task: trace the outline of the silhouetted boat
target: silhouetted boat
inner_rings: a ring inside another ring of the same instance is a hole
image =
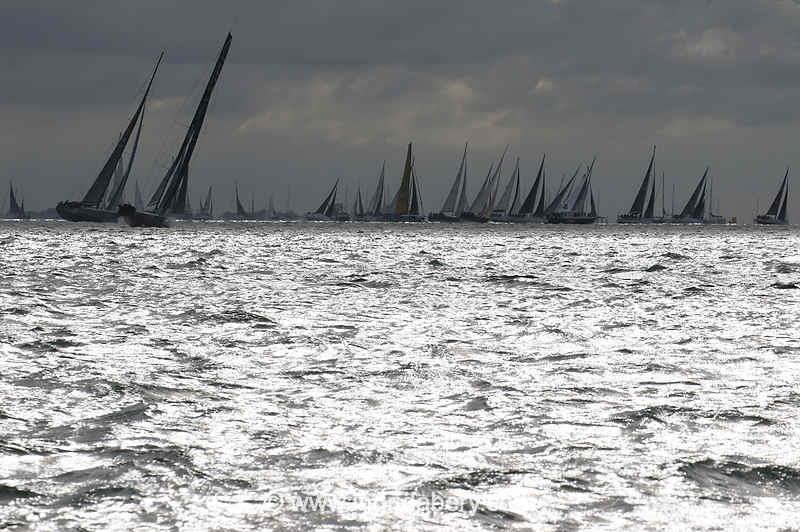
[[[349,215],[341,209],[341,204],[336,202],[339,181],[338,178],[333,187],[320,206],[313,212],[306,213],[306,219],[310,221],[345,221],[349,220]]]
[[[415,169],[415,163],[412,152],[412,143],[409,143],[400,186],[398,190],[384,215],[384,220],[388,221],[403,222],[420,222],[426,220],[423,210],[421,195],[421,191]]]
[[[357,191],[356,199],[355,199],[353,207],[353,218],[356,220],[364,220],[366,216],[366,212],[363,204],[362,197],[359,184]]]
[[[174,160],[145,207],[143,211],[137,210],[135,206],[128,204],[122,205],[119,209],[119,213],[131,226],[166,227],[166,215],[171,212],[179,214],[185,212],[188,183],[189,164],[195,148],[208,108],[213,91],[220,75],[232,41],[232,35],[228,33],[192,120],[178,152]]]
[[[485,223],[489,221],[496,201],[499,187],[500,175],[504,158],[508,150],[508,146],[506,146],[498,162],[496,167],[492,164],[481,188],[472,203],[468,211],[462,213],[461,218],[465,220]]]
[[[784,178],[778,192],[766,213],[758,215],[755,220],[755,223],[763,225],[787,225],[788,182],[789,168],[787,168]]]
[[[383,220],[384,215],[385,203],[384,197],[385,193],[385,160],[383,163],[374,194],[366,208],[363,220],[370,221]]]
[[[77,222],[116,222],[119,216],[118,209],[121,202],[125,186],[133,165],[139,142],[142,129],[146,101],[155,76],[164,55],[162,51],[157,61],[145,91],[136,110],[104,166],[83,199],[79,201],[62,201],[57,204],[56,209],[59,215],[66,220]],[[106,199],[106,194],[115,172],[121,172],[123,153],[135,127],[137,129],[127,168],[123,173],[119,174],[119,179]]]
[[[519,223],[541,223],[545,221],[545,217],[544,213],[545,207],[545,175],[544,171],[545,155],[543,155],[535,180],[529,192],[523,201],[519,209],[510,215],[510,220]]]
[[[213,187],[209,186],[205,199],[201,201],[199,210],[194,214],[194,218],[200,220],[208,220],[213,218],[213,209],[212,188]]]
[[[520,185],[520,160],[517,156],[515,167],[503,194],[500,198],[493,206],[490,216],[490,221],[505,222],[510,222],[517,211],[519,207],[518,203],[519,199]]]
[[[655,179],[653,175],[656,147],[654,146],[647,170],[638,190],[637,194],[631,207],[628,213],[617,215],[617,222],[622,224],[641,223],[647,223],[653,220],[653,212],[655,189]],[[647,197],[648,191],[651,187],[652,180],[652,190],[648,204],[649,212],[645,207],[645,201]]]
[[[670,220],[672,223],[691,224],[698,224],[703,223],[705,219],[707,180],[709,169],[708,166],[680,214],[675,216]]]
[[[571,190],[576,174],[573,177],[568,184],[559,195],[559,202],[547,216],[547,223],[564,224],[593,224],[598,220],[598,216],[591,186],[591,179],[596,159],[595,157],[588,168],[584,176],[583,182],[574,199],[571,198],[572,194],[563,191]],[[589,201],[589,209],[586,208],[587,200]]]
[[[466,160],[468,145],[467,143],[464,150],[458,172],[446,199],[439,212],[429,214],[429,220],[434,221],[438,221],[455,222],[460,220],[461,214],[467,203],[466,192],[467,161]]]

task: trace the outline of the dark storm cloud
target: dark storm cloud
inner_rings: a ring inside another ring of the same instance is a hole
[[[32,203],[41,207],[81,190],[100,166],[104,151],[120,128],[158,51],[165,47],[168,56],[156,83],[147,119],[147,137],[138,174],[144,183],[153,183],[186,121],[225,31],[233,30],[235,40],[191,171],[197,189],[212,182],[225,191],[235,179],[259,198],[292,183],[300,207],[307,208],[340,175],[369,188],[383,158],[396,174],[405,141],[416,140],[428,208],[435,208],[456,168],[459,148],[469,139],[474,181],[507,142],[529,176],[543,150],[549,153],[554,176],[597,153],[600,158],[596,182],[606,214],[613,214],[628,202],[652,144],[659,144],[659,166],[677,181],[681,196],[707,163],[724,185],[718,186],[725,211],[749,216],[755,192],[766,198],[785,164],[794,164],[800,78],[800,9],[794,1],[741,0],[545,1],[532,2],[259,2],[141,1],[118,5],[112,2],[4,2],[0,10],[0,47],[3,61],[0,148],[9,176],[22,180]]]

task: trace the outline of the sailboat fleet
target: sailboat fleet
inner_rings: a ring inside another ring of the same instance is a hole
[[[598,214],[592,180],[596,158],[584,167],[580,164],[570,178],[562,180],[552,197],[548,194],[546,156],[542,156],[531,188],[524,191],[520,157],[516,158],[510,175],[502,187],[504,164],[509,146],[505,147],[497,160],[491,164],[472,202],[468,196],[468,143],[464,147],[454,180],[439,211],[424,214],[421,184],[412,143],[408,143],[398,189],[387,202],[386,163],[382,163],[374,193],[365,204],[359,184],[350,211],[345,206],[346,201],[338,201],[340,179],[336,181],[317,209],[303,216],[310,221],[459,222],[477,222],[573,224],[592,224],[606,220]],[[132,172],[142,133],[146,106],[151,89],[164,56],[163,52],[158,56],[142,95],[99,173],[81,199],[60,201],[55,210],[63,219],[75,222],[117,222],[121,218],[133,227],[166,227],[168,218],[209,220],[214,218],[213,190],[210,186],[194,212],[189,204],[189,166],[216,86],[218,82],[232,42],[232,36],[228,32],[189,126],[171,164],[146,203],[137,180],[132,204],[124,200],[125,189]],[[656,150],[654,146],[644,175],[629,210],[617,216],[616,221],[621,224],[718,224],[732,222],[713,212],[713,184],[707,167],[680,213],[666,214],[663,171],[661,178],[661,210],[656,213],[657,179],[655,170]],[[789,171],[788,167],[777,193],[767,211],[756,216],[753,223],[764,225],[787,225]],[[235,190],[235,213],[225,213],[224,217],[230,219],[295,219],[287,200],[286,212],[277,212],[271,195],[268,205],[257,213],[252,199],[249,212],[241,202],[237,183]],[[11,183],[5,218],[24,219],[29,215]]]

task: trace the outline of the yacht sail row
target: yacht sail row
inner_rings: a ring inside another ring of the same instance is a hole
[[[18,197],[19,195],[15,190],[13,183],[9,181],[9,186],[8,209],[4,215],[0,217],[7,219],[16,219],[21,220],[28,219],[29,216],[25,209],[23,200]]]

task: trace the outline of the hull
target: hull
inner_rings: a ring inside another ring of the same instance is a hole
[[[532,224],[542,224],[546,222],[546,218],[538,216],[512,216],[507,220],[513,223]]]
[[[326,216],[322,214],[312,213],[310,213],[305,216],[306,221],[332,221],[334,220],[330,217]]]
[[[117,223],[119,216],[118,212],[107,210],[88,207],[84,206],[79,202],[61,202],[56,206],[56,210],[63,219],[74,222]]]
[[[583,225],[594,224],[598,220],[597,216],[563,213],[554,213],[547,216],[547,223],[554,224],[562,224]]]
[[[646,225],[651,224],[659,224],[670,223],[673,221],[668,218],[637,218],[633,219],[622,215],[617,217],[617,223],[620,224]]]
[[[411,214],[401,215],[389,214],[384,216],[384,221],[395,222],[426,222],[427,218],[422,215],[415,215]]]
[[[463,220],[481,223],[487,223],[490,221],[488,217],[472,213],[463,213],[460,218]]]
[[[132,227],[167,227],[166,217],[158,214],[144,211],[137,211],[136,208],[127,204],[120,206],[119,215]]]
[[[430,213],[428,216],[428,220],[432,221],[445,222],[458,222],[462,219],[458,216],[442,213]]]
[[[759,215],[755,218],[754,222],[759,225],[788,225],[788,220],[781,220],[774,216],[766,215]]]

